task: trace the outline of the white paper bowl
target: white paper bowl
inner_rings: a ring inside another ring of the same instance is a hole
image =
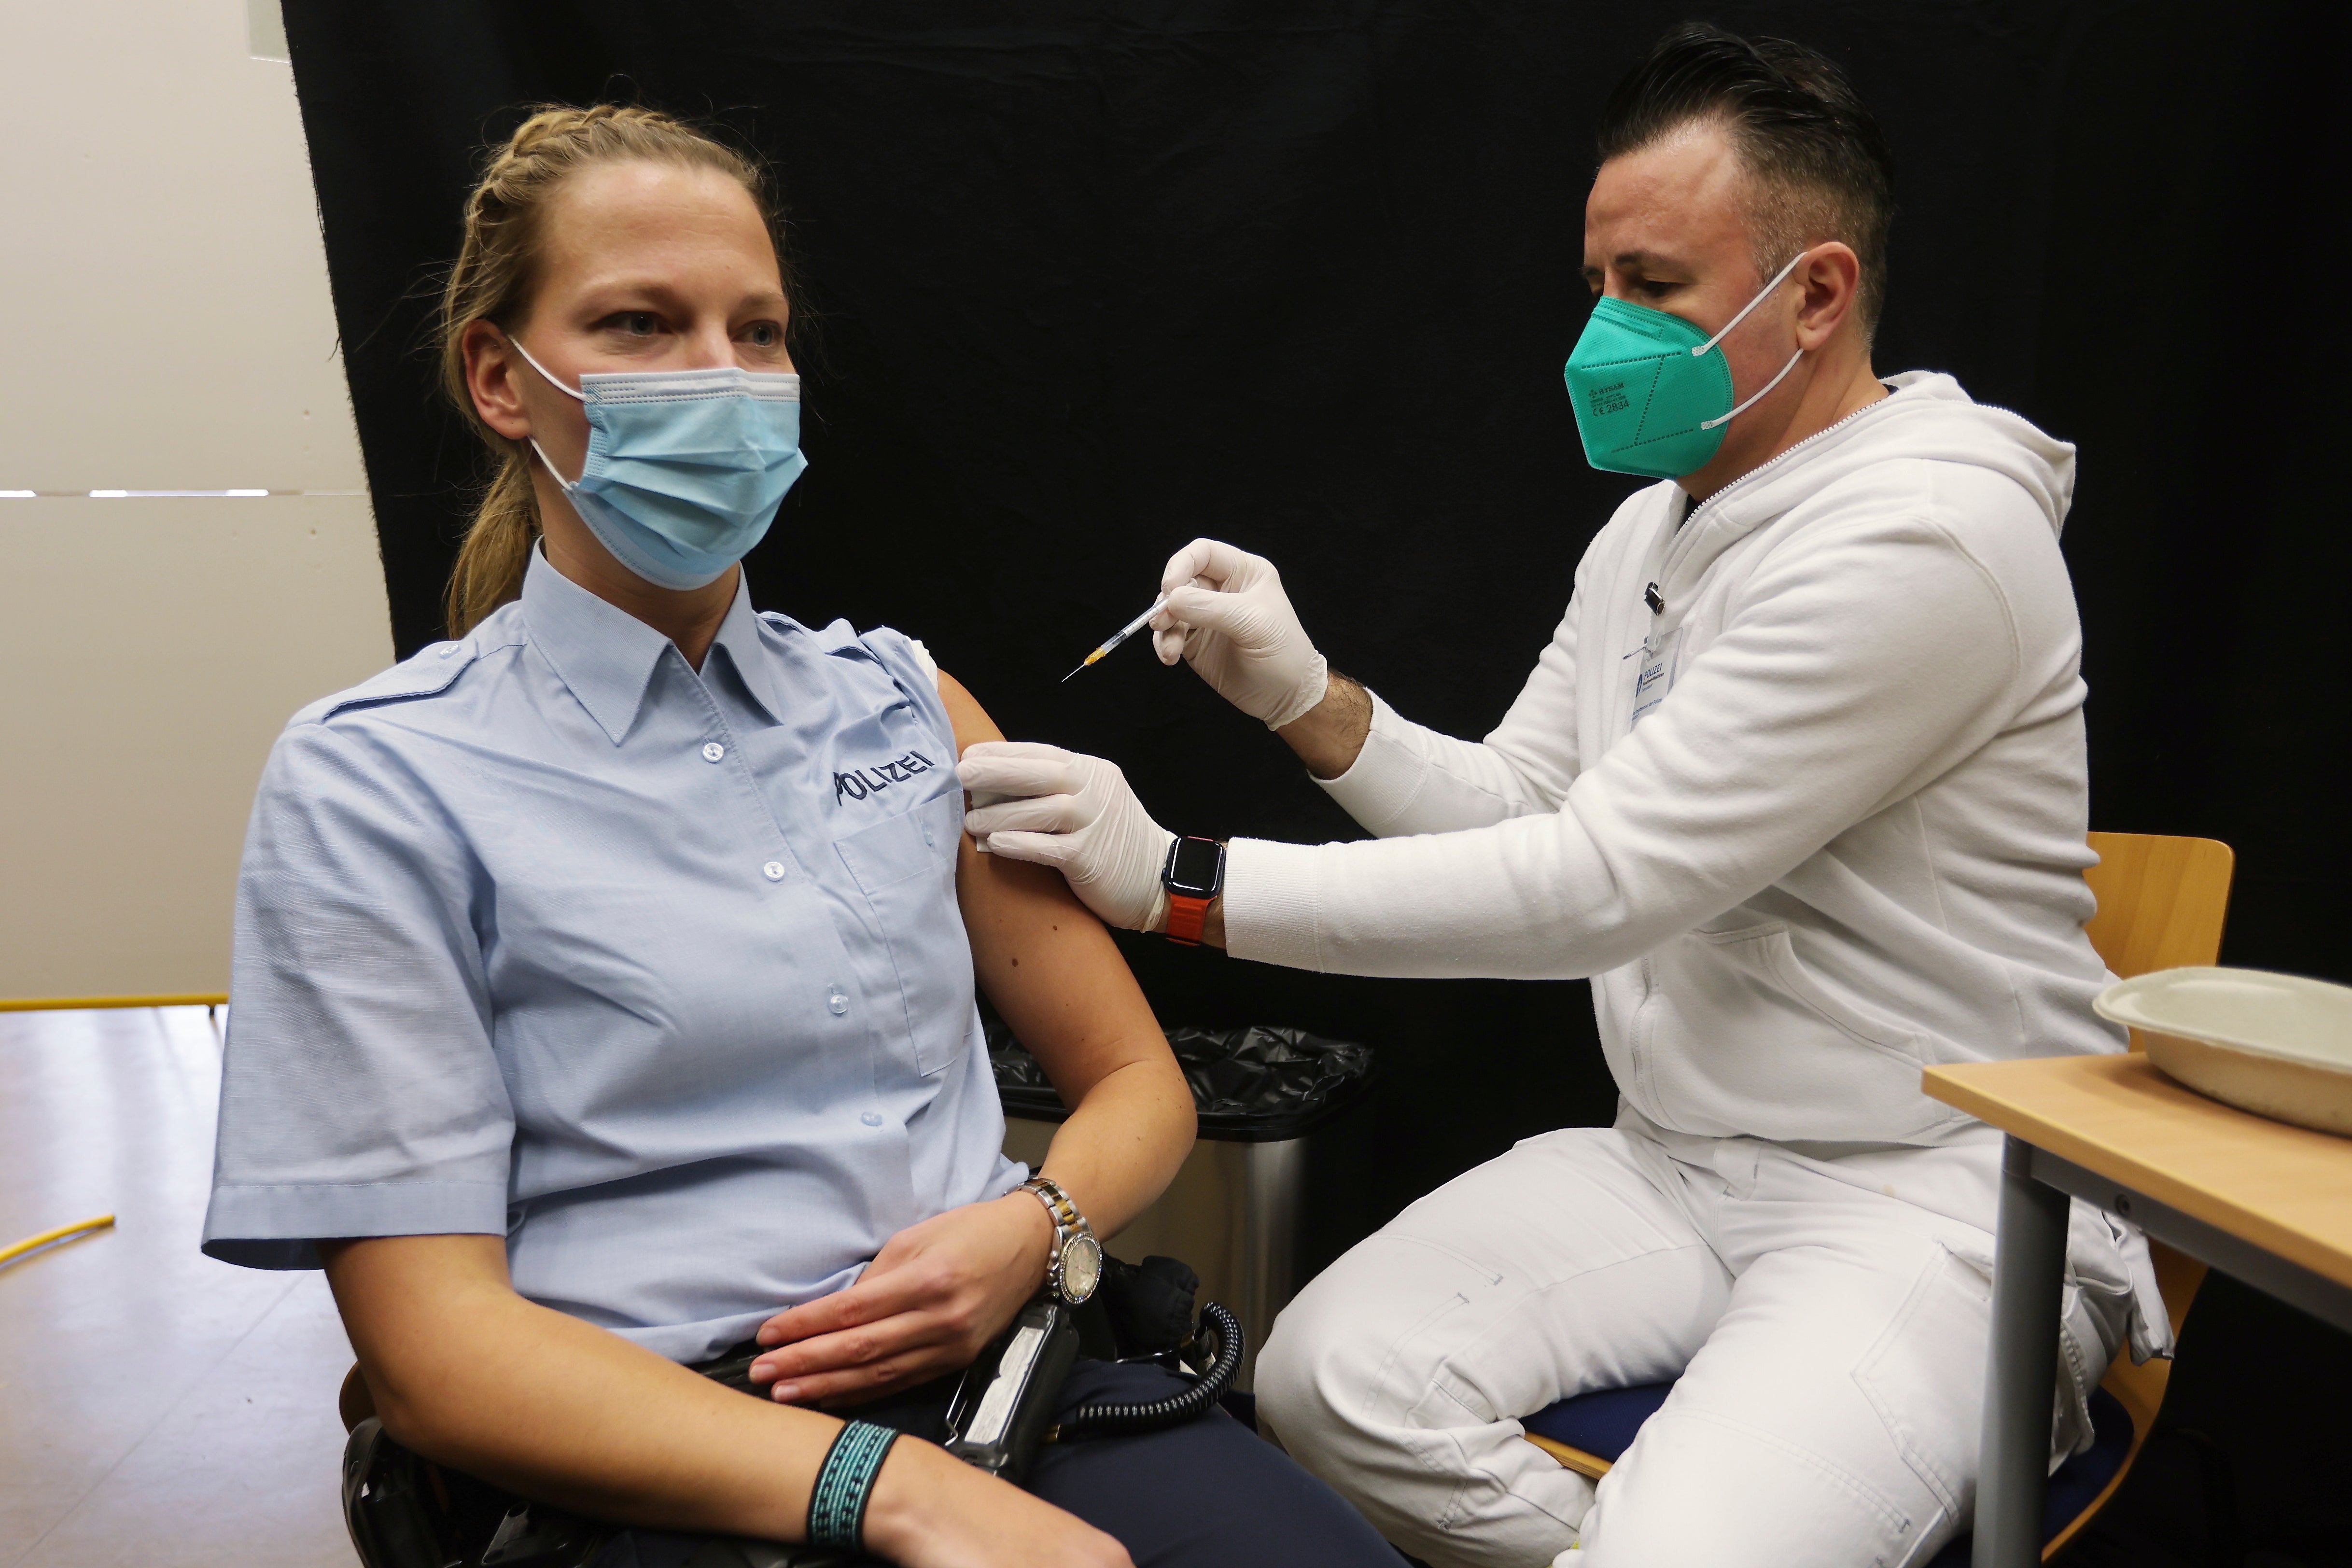
[[[2139,1030],[2149,1059],[2161,1070],[2195,1090],[2255,1114],[2336,1134],[2352,1136],[2352,987],[2294,975],[2233,968],[2189,967],[2154,972],[2112,985],[2094,1004],[2103,1016]]]

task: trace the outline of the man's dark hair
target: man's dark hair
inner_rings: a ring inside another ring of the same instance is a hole
[[[1751,184],[1750,223],[1759,279],[1769,276],[1808,246],[1839,239],[1854,249],[1862,267],[1856,310],[1866,341],[1874,329],[1885,297],[1887,234],[1894,216],[1892,156],[1878,124],[1838,68],[1822,54],[1784,38],[1745,39],[1711,25],[1689,21],[1669,30],[1615,88],[1602,110],[1597,141],[1601,162],[1647,147],[1695,121],[1722,124]]]

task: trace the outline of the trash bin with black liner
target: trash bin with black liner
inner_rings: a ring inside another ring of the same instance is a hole
[[[1255,1355],[1276,1315],[1302,1285],[1371,1228],[1368,1204],[1369,1118],[1361,1105],[1374,1055],[1369,1046],[1326,1039],[1298,1029],[1245,1026],[1173,1028],[1167,1037],[1192,1090],[1198,1115],[1198,1142],[1163,1196],[1115,1237],[1105,1238],[1108,1249],[1131,1261],[1154,1253],[1181,1258],[1200,1272],[1202,1298],[1222,1300],[1238,1313],[1248,1338],[1248,1355],[1234,1386],[1253,1389]],[[992,1016],[987,1020],[990,1054],[1007,1122],[1006,1153],[1035,1167],[1067,1111],[1035,1060]]]

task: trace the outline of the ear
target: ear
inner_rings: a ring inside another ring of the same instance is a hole
[[[476,320],[466,326],[460,340],[467,387],[478,415],[491,430],[510,440],[521,440],[532,435],[532,425],[517,381],[523,368],[507,335],[488,321]]]
[[[1816,247],[1790,279],[1802,289],[1796,321],[1796,337],[1799,347],[1811,352],[1829,341],[1852,314],[1858,300],[1860,265],[1857,255],[1845,243],[1833,241]]]

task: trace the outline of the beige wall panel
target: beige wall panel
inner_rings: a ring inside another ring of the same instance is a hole
[[[307,702],[362,679],[392,660],[388,614],[373,519],[364,497],[307,496],[244,500],[0,500],[0,998],[208,993],[226,990],[233,889],[247,816],[264,760],[284,721]]]
[[[336,340],[313,194],[289,67],[251,58],[245,0],[31,0],[0,5],[0,58],[9,62],[8,86],[0,94],[0,284],[14,305],[0,395],[0,489],[80,494],[93,489],[358,489],[363,481]]]

